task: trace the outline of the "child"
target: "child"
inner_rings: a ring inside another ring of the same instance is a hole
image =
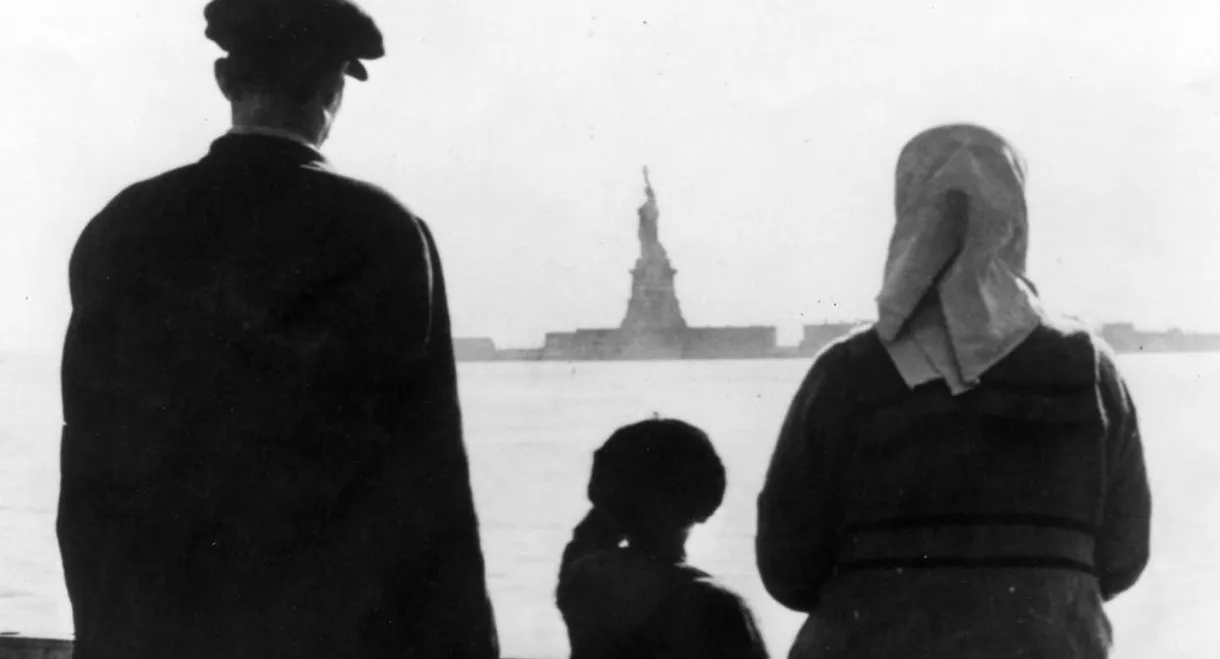
[[[709,518],[721,504],[725,489],[725,470],[705,432],[679,420],[652,419],[618,429],[596,453],[587,494],[594,507],[575,528],[562,560],[556,600],[569,631],[572,659],[680,657],[766,659],[766,651],[750,611],[739,597],[714,583],[707,574],[685,564],[685,542],[692,526]]]

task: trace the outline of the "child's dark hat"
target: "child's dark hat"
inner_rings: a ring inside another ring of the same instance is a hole
[[[588,491],[589,500],[596,506],[624,520],[638,519],[662,513],[674,522],[687,525],[702,522],[712,515],[722,502],[726,486],[725,469],[706,433],[687,423],[672,419],[650,419],[618,429],[596,453]]]

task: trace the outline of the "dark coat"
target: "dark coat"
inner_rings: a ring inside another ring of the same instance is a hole
[[[497,657],[498,651],[464,450],[444,281],[436,248],[424,224],[381,189],[332,173],[318,153],[288,140],[262,136],[225,136],[200,161],[125,189],[86,227],[69,265],[73,308],[62,368],[65,421],[58,534],[75,621],[77,658]]]
[[[954,398],[941,381],[908,389],[873,330],[856,334],[828,348],[817,358],[786,419],[759,503],[757,558],[764,584],[779,603],[810,614],[792,656],[828,659],[843,657],[955,657],[1091,659],[1107,656],[1112,634],[1101,603],[1133,585],[1147,563],[1151,504],[1135,410],[1111,355],[1084,331],[1044,326],[984,377],[976,390]]]
[[[576,560],[562,571],[556,599],[568,629],[572,659],[767,659],[766,650],[750,611],[738,596],[715,583],[707,574],[687,565],[662,560],[632,549],[612,549],[592,553]]]

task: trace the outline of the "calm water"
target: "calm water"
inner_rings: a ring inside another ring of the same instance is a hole
[[[566,635],[551,600],[559,557],[571,527],[587,510],[583,494],[592,451],[614,427],[658,413],[688,419],[709,431],[729,466],[730,486],[722,509],[690,538],[690,559],[745,596],[757,614],[773,653],[782,657],[802,618],[769,601],[753,570],[754,502],[780,420],[808,363],[794,360],[736,362],[468,364],[460,368],[468,447],[492,593],[505,655],[548,659],[566,656]],[[1220,618],[1220,569],[1214,559],[1220,539],[1220,355],[1137,355],[1120,360],[1139,406],[1154,494],[1153,560],[1141,583],[1108,608],[1116,628],[1116,658],[1153,656],[1211,658],[1220,635],[1214,621]],[[71,634],[70,610],[63,586],[54,532],[60,404],[55,360],[10,355],[0,360],[0,630],[66,637]]]

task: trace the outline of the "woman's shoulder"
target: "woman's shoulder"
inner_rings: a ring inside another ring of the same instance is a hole
[[[1111,361],[1109,347],[1084,322],[1069,316],[1056,315],[1046,317],[1011,354],[997,365],[993,372],[984,377],[984,381],[999,382],[1011,382],[1059,388],[1074,386],[1089,389],[1097,382],[1099,371],[1105,372],[1105,365]]]
[[[828,395],[835,400],[836,405],[843,404],[841,398],[846,395],[853,400],[866,392],[868,398],[895,396],[907,390],[906,386],[893,363],[872,324],[859,326],[840,338],[824,346],[814,359],[802,386],[801,395],[813,399]]]
[[[879,349],[883,349],[873,323],[862,323],[855,326],[841,336],[830,341],[820,348],[814,358],[814,364],[830,361],[835,362],[847,359],[849,355],[857,357],[865,356]]]

